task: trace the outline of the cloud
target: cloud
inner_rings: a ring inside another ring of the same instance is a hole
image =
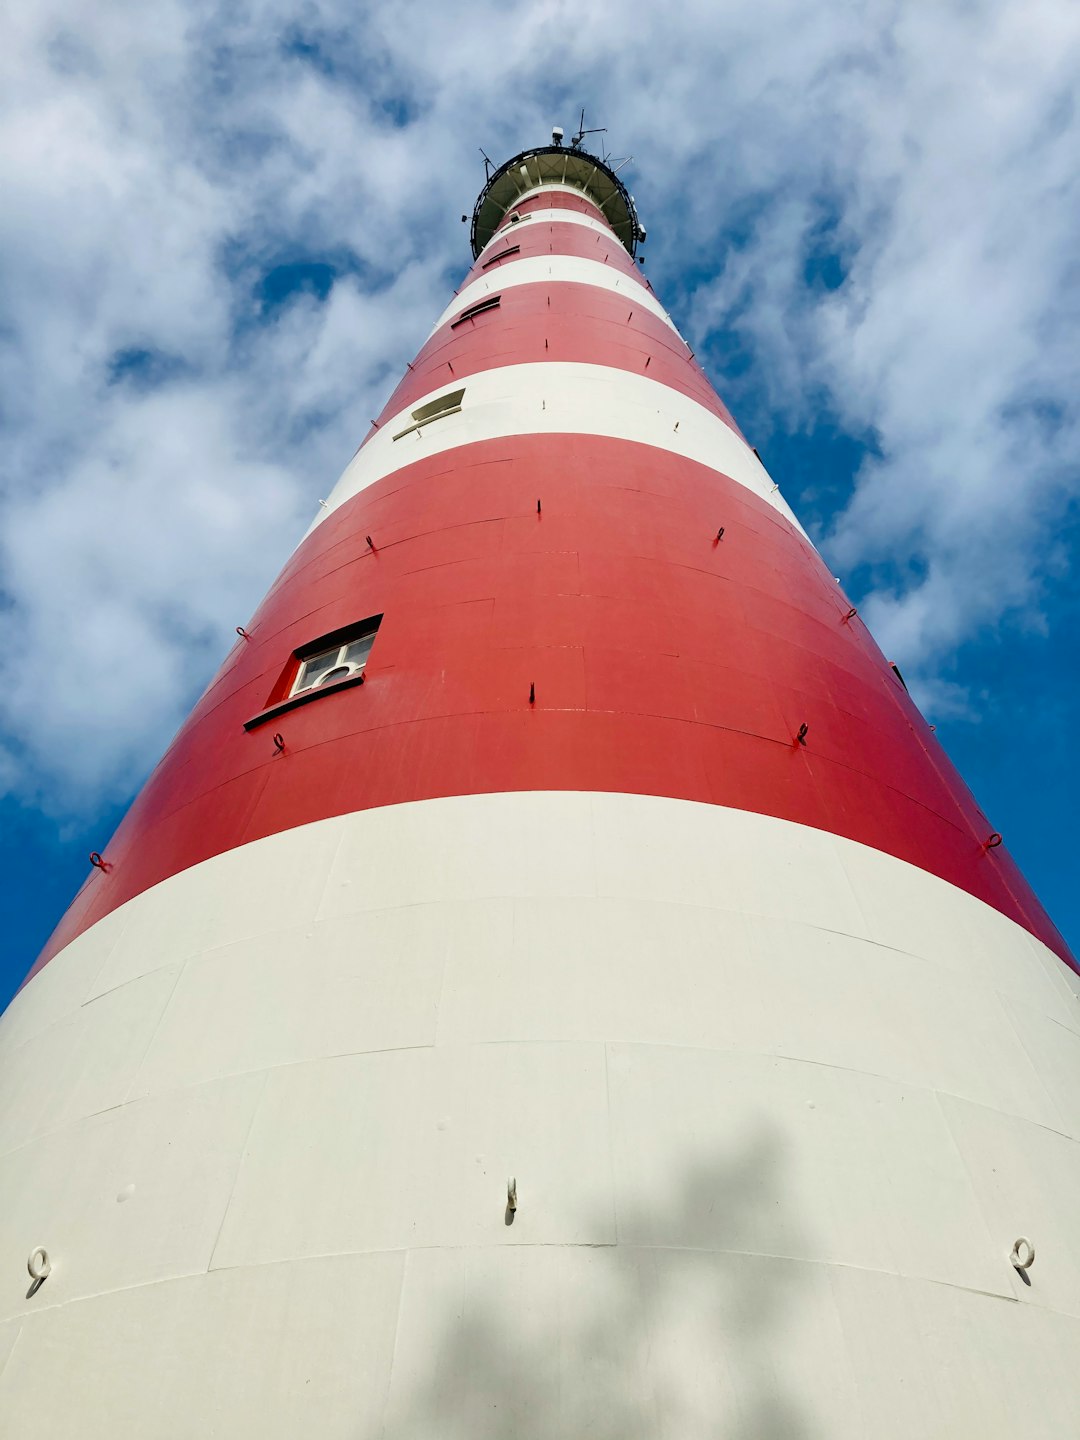
[[[790,175],[763,196],[749,237],[699,293],[707,331],[730,325],[746,334],[775,412],[792,425],[809,424],[822,404],[848,431],[875,437],[846,503],[824,528],[824,550],[846,572],[868,569],[865,616],[887,649],[924,668],[925,678],[974,632],[1020,610],[1032,624],[1063,555],[1049,541],[1080,494],[1076,264],[1072,254],[1080,207],[1073,157],[1080,142],[1080,122],[1072,99],[1080,57],[1080,14],[1045,3],[1022,13],[997,5],[904,9],[854,68],[811,79],[809,114],[797,100],[807,142],[791,152]],[[843,283],[814,299],[808,296],[802,262],[811,253],[816,211],[831,214]]]
[[[298,7],[262,0],[229,11],[169,0],[142,11],[105,3],[71,21],[70,6],[26,6],[8,29],[0,119],[2,306],[0,313],[0,586],[5,639],[0,667],[0,778],[60,811],[124,795],[160,750],[366,430],[467,263],[461,215],[482,179],[478,145],[498,159],[574,120],[579,103],[637,163],[628,173],[649,227],[649,273],[742,419],[796,435],[825,414],[840,430],[873,442],[856,474],[843,477],[820,521],[827,556],[868,593],[862,608],[887,648],[957,707],[948,660],[975,631],[1015,613],[1034,625],[1065,555],[1050,542],[1077,493],[1076,234],[1080,15],[1066,4],[811,7],[784,0],[627,13],[610,3],[473,4],[466,13],[427,3],[358,7],[327,0]],[[288,288],[317,265],[322,281]]]

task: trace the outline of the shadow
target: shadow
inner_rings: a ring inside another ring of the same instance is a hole
[[[47,1277],[43,1276],[42,1277],[32,1280],[31,1284],[26,1293],[25,1298],[30,1300],[44,1284]]]
[[[763,1130],[722,1160],[689,1165],[680,1177],[648,1179],[651,1199],[618,1214],[618,1243],[527,1243],[528,1225],[518,1243],[410,1253],[387,1409],[371,1440],[411,1440],[438,1435],[441,1440],[653,1440],[661,1436],[734,1440],[810,1440],[828,1433],[805,1415],[791,1352],[809,1334],[820,1334],[809,1266],[776,1257],[779,1234],[789,1256],[811,1254],[786,1178],[781,1145]],[[583,1235],[611,1233],[611,1216],[591,1215],[573,1229]],[[503,1223],[515,1223],[508,1205]]]

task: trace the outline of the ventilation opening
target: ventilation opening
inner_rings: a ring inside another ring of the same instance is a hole
[[[505,248],[494,255],[482,264],[481,269],[486,269],[502,260],[520,252],[520,245],[515,244]]]
[[[395,441],[419,429],[426,424],[459,412],[462,407],[461,402],[466,390],[462,388],[455,391],[446,393],[424,404],[411,412],[413,423],[391,437]]]
[[[494,295],[467,307],[451,324],[450,329],[459,327],[468,321],[485,312],[498,307],[501,303],[501,295]]]

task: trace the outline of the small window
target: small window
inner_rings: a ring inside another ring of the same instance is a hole
[[[465,389],[460,389],[444,394],[412,411],[411,415],[413,423],[392,437],[395,441],[433,421],[460,411]]]
[[[479,315],[485,312],[498,307],[501,303],[501,295],[494,295],[486,298],[467,307],[461,313],[451,324],[450,328],[456,328]]]
[[[337,683],[361,675],[374,641],[377,625],[376,621],[369,629],[347,641],[302,658],[290,694],[294,696],[321,687]]]
[[[512,255],[520,253],[520,245],[514,244],[503,249],[491,257],[482,264],[481,268],[486,269],[500,261]]]
[[[338,689],[363,684],[365,667],[383,616],[377,615],[326,634],[295,650],[284,667],[264,709],[244,723],[244,729],[250,731],[271,719]]]

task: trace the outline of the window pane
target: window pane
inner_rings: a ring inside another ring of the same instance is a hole
[[[324,673],[320,678],[318,682],[319,685],[328,685],[346,679],[352,672],[349,666],[337,666]]]
[[[335,649],[310,658],[303,663],[295,686],[296,691],[309,688],[315,684],[320,677],[336,665],[340,651]]]
[[[375,633],[371,632],[354,641],[344,648],[343,662],[347,664],[361,665],[366,662],[374,641]]]

